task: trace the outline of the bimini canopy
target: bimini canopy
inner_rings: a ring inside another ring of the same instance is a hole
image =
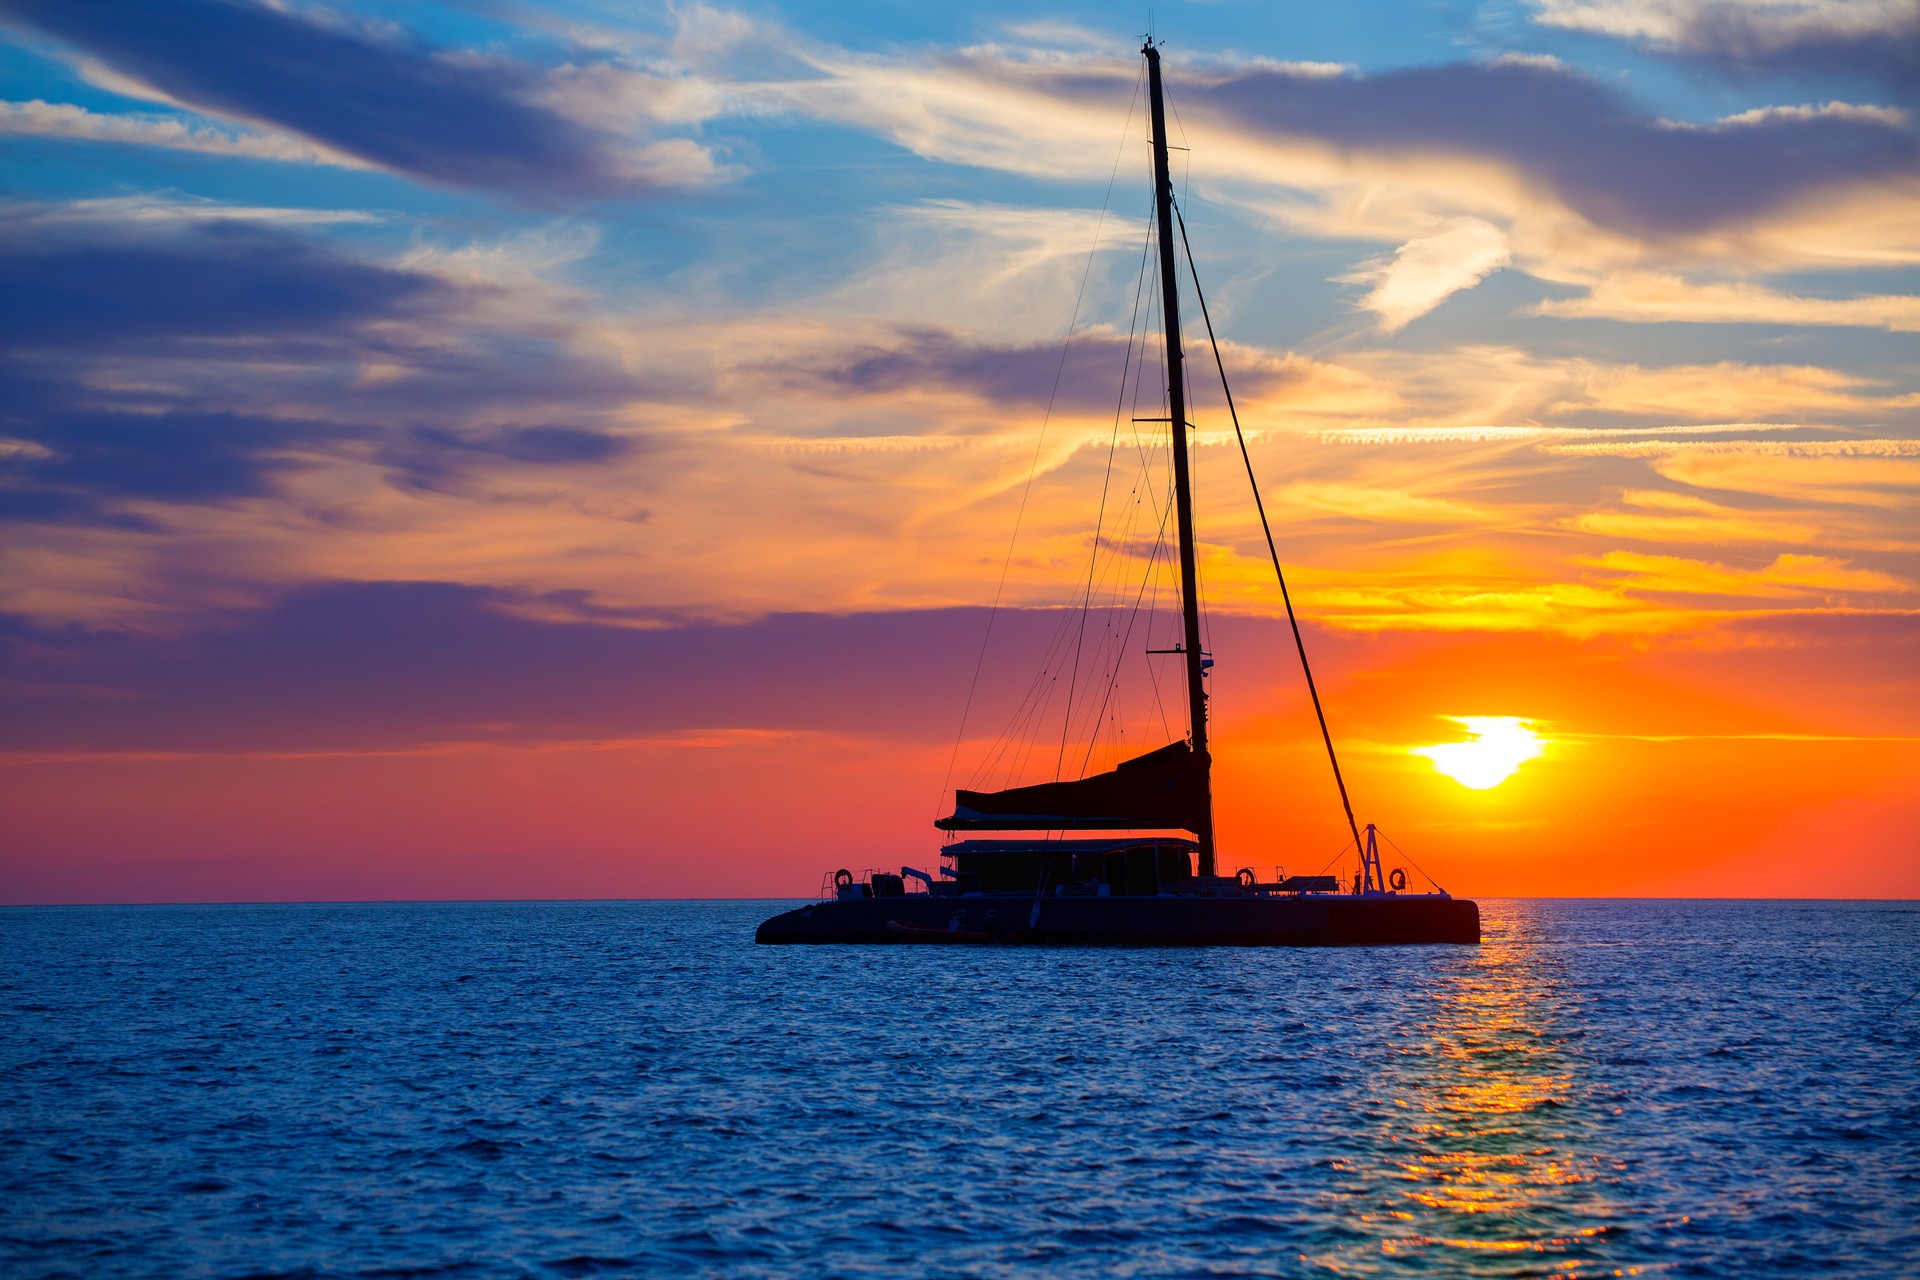
[[[1206,767],[1185,742],[1175,743],[1124,762],[1112,771],[1074,781],[1047,783],[992,792],[957,791],[955,813],[934,823],[942,830],[1181,829],[1198,832],[1203,828],[1207,804]]]

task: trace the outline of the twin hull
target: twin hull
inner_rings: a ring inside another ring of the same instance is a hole
[[[1255,946],[1381,945],[1437,943],[1477,944],[1481,938],[1477,903],[1435,895],[1310,895],[1279,897],[1035,897],[1024,895],[957,897],[917,895],[824,901],[772,917],[759,926],[755,941],[766,944],[972,941],[1033,944],[1176,946],[1212,945]]]

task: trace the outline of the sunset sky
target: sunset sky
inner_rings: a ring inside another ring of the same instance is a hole
[[[1135,304],[1150,207],[1139,55],[1145,8],[1087,4],[309,3],[305,0],[0,0],[0,901],[809,895],[831,868],[931,864],[944,784],[1050,779],[1067,751],[994,752],[1073,605],[1092,601],[1086,653],[1148,599],[1088,767],[1182,736],[1178,667],[1138,651],[1172,640],[1164,554],[1153,551],[1165,484],[1148,330],[1158,314]],[[1188,4],[1160,2],[1151,19],[1165,45],[1177,187],[1260,481],[1359,812],[1448,890],[1476,894],[1920,897],[1920,0],[1558,0]],[[1200,555],[1211,639],[1221,866],[1317,872],[1347,840],[1217,383],[1190,303]],[[1463,786],[1436,748],[1530,730],[1541,744],[1496,786]]]

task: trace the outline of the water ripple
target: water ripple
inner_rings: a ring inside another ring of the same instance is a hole
[[[1885,1016],[1920,980],[1920,917],[1908,904],[1486,902],[1483,948],[1215,951],[752,947],[763,903],[577,903],[1,910],[0,1271],[10,1277],[922,1276],[1285,1276],[1910,1275],[1920,1236],[1920,1002]]]

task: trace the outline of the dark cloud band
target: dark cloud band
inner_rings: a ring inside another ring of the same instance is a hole
[[[605,194],[631,187],[606,137],[537,103],[538,71],[507,59],[449,52],[412,41],[377,39],[341,24],[321,24],[291,12],[237,0],[0,0],[0,17],[77,46],[115,69],[193,107],[237,119],[274,125],[379,166],[432,182],[511,193],[528,199]]]
[[[1413,68],[1370,76],[1306,77],[1261,69],[1186,90],[1256,130],[1304,137],[1384,154],[1421,152],[1490,157],[1505,162],[1551,189],[1565,203],[1595,223],[1654,235],[1695,233],[1756,217],[1834,186],[1920,174],[1920,142],[1910,130],[1882,120],[1847,116],[1779,117],[1714,128],[1682,128],[1644,114],[1620,91],[1565,69],[1520,62]]]
[[[376,459],[407,484],[450,489],[473,471],[608,461],[633,446],[629,438],[593,428],[604,412],[643,393],[629,376],[568,354],[562,344],[476,330],[467,315],[490,290],[347,255],[322,240],[240,219],[150,224],[61,219],[57,206],[0,211],[0,432],[10,446],[0,457],[0,521],[159,529],[155,504],[209,504],[272,495],[285,473],[346,445]],[[356,385],[357,371],[369,363],[403,369],[406,376],[371,388]],[[525,425],[497,425],[505,413],[530,419]]]

